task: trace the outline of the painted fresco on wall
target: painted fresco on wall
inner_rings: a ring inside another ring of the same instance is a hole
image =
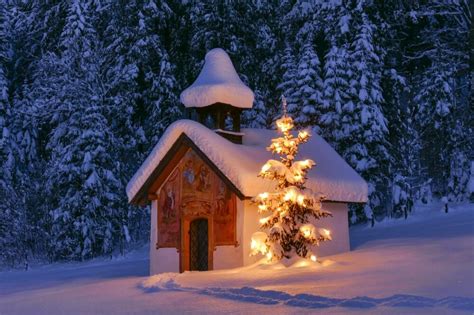
[[[216,195],[213,218],[214,218],[215,245],[234,245],[236,238],[235,234],[236,228],[236,203],[235,196],[221,180],[219,180],[216,186]]]
[[[214,173],[210,167],[190,149],[180,162],[170,177],[162,187],[159,194],[158,215],[158,247],[179,247],[180,232],[179,227],[181,216],[195,217],[205,215],[212,215],[214,224],[214,237],[215,245],[234,245],[236,240],[236,201],[235,196],[218,176]]]
[[[175,247],[179,245],[180,229],[179,231],[180,223],[180,209],[179,205],[180,199],[180,174],[179,169],[175,169],[160,191],[160,195],[158,201],[158,209],[162,209],[158,213],[158,243],[159,247]]]

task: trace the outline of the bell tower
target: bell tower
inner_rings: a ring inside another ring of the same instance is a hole
[[[187,109],[188,114],[188,118],[196,120],[210,128],[223,137],[235,143],[242,144],[241,121],[241,114],[243,110],[252,109],[254,98],[254,94],[251,89],[244,84],[240,79],[228,55],[223,49],[216,48],[211,50],[206,54],[204,65],[198,77],[194,83],[182,92],[180,97],[181,101]]]

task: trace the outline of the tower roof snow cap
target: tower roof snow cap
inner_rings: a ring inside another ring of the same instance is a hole
[[[204,66],[195,82],[181,93],[180,98],[182,103],[187,107],[203,107],[211,105],[215,103],[222,103],[229,104],[236,107],[243,108],[251,108],[254,100],[254,92],[241,81],[236,71],[228,54],[221,48],[216,48],[211,50],[206,54]]]

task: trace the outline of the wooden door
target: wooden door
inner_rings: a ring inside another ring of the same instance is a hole
[[[198,271],[206,271],[209,269],[208,262],[208,249],[209,245],[208,234],[208,220],[203,218],[193,220],[190,224],[189,233],[190,236],[189,239],[190,244],[189,249],[189,267],[191,271],[197,270]]]
[[[200,271],[213,270],[213,254],[214,250],[213,229],[213,221],[211,216],[197,216],[195,217],[186,217],[182,218],[181,229],[180,267],[180,272],[192,270]]]

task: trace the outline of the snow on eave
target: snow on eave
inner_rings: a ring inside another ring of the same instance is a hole
[[[261,167],[272,155],[265,149],[272,137],[276,136],[275,131],[270,130],[244,129],[243,145],[234,144],[203,125],[189,120],[179,120],[168,127],[165,133],[142,165],[129,182],[126,189],[128,198],[130,202],[134,199],[171,148],[182,134],[186,135],[194,144],[236,188],[244,197],[252,197],[264,191],[270,191],[274,189],[274,182],[257,177]],[[367,202],[367,183],[320,137],[315,135],[300,150],[301,158],[313,158],[318,165],[309,172],[306,187],[316,192],[320,192],[326,195],[328,201],[341,202]]]
[[[206,54],[204,66],[195,82],[181,93],[180,98],[181,102],[187,107],[203,107],[218,103],[230,104],[230,105],[241,108],[252,108],[254,97],[253,91],[242,82],[237,73],[228,54],[222,48],[216,48],[211,50]]]

